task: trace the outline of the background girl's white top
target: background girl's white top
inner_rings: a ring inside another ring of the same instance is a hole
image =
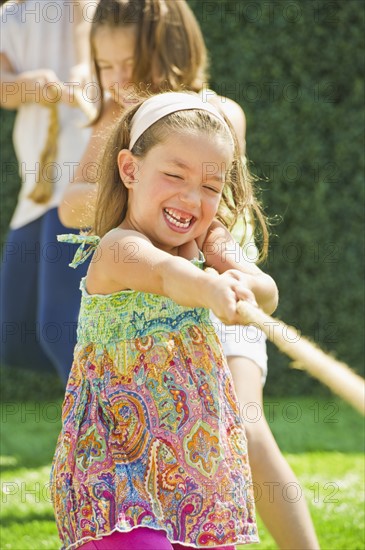
[[[59,205],[66,186],[72,178],[82,154],[90,138],[90,130],[82,127],[87,121],[81,110],[59,103],[60,132],[58,138],[58,148],[57,165],[53,196],[47,204],[37,204],[27,197],[35,186],[37,167],[41,153],[45,145],[48,128],[50,110],[37,103],[27,103],[19,107],[13,133],[14,146],[18,158],[22,185],[17,205],[10,224],[12,229],[19,228],[43,215],[46,211]],[[70,81],[70,70],[77,63],[74,44],[73,27],[74,17],[70,2],[65,3],[61,0],[55,0],[50,3],[37,0],[28,0],[20,4],[6,3],[1,10],[0,33],[1,38],[0,47],[1,52],[5,53],[16,72],[21,72],[45,68],[53,70],[62,82]]]

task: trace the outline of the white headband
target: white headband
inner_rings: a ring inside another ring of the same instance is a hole
[[[131,150],[139,138],[149,127],[162,118],[177,111],[197,109],[207,111],[223,122],[230,133],[230,130],[223,117],[216,108],[207,102],[203,102],[201,98],[197,94],[189,93],[168,92],[160,94],[154,96],[145,101],[137,111],[132,119],[131,126],[129,150]]]

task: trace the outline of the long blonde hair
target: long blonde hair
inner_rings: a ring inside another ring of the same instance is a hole
[[[259,204],[254,195],[251,175],[243,165],[238,142],[233,129],[228,120],[226,121],[230,129],[220,120],[209,112],[203,110],[195,109],[175,112],[160,119],[146,130],[137,141],[131,151],[134,156],[142,158],[155,146],[165,141],[172,132],[187,131],[199,131],[216,139],[220,137],[234,143],[234,159],[226,174],[226,182],[217,214],[217,218],[230,230],[241,218],[245,227],[249,218],[251,225],[257,218],[262,240],[260,260],[266,256],[268,244],[268,233],[264,217]],[[128,190],[124,185],[119,173],[117,158],[120,151],[129,148],[131,122],[134,115],[145,100],[136,106],[125,112],[115,124],[110,134],[104,150],[100,153],[100,177],[98,187],[98,196],[95,211],[95,222],[92,232],[102,237],[110,230],[120,225],[126,216],[128,205]]]

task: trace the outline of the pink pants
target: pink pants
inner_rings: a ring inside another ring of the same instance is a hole
[[[116,532],[99,540],[89,542],[79,547],[79,550],[196,550],[191,547],[176,543],[170,543],[166,536],[165,530],[156,530],[143,527],[139,527],[129,532],[125,533]],[[209,550],[235,550],[235,546],[230,545],[222,547],[210,547]]]

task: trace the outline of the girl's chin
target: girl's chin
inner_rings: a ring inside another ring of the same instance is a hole
[[[140,102],[141,98],[136,97],[134,98],[123,98],[122,102],[120,103],[125,106],[127,106],[126,107],[135,105]]]
[[[136,105],[140,100],[141,99],[136,96],[121,96],[117,94],[111,92],[111,96],[114,102],[122,108],[127,108],[131,106]]]
[[[127,96],[113,95],[113,97],[114,101],[122,107],[126,108],[135,105],[141,101],[141,97],[136,96],[138,95],[132,96],[133,95]]]

